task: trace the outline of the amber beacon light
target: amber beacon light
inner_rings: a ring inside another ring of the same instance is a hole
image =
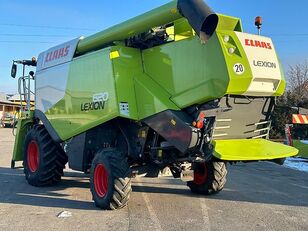
[[[258,16],[255,18],[255,26],[257,27],[258,31],[258,35],[260,35],[262,23],[262,17]]]

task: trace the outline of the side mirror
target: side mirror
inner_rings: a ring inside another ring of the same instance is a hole
[[[17,66],[14,62],[12,65],[11,72],[11,77],[14,78],[16,77],[17,70]]]

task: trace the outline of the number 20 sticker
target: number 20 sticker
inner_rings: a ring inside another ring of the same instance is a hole
[[[243,65],[244,64],[238,63],[236,63],[233,67],[234,72],[238,75],[242,75],[245,71],[245,69]]]

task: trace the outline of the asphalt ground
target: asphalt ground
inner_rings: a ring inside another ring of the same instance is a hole
[[[10,129],[4,127],[0,132],[0,230],[79,230],[134,230],[224,230],[308,230],[308,173],[302,172],[267,162],[248,164],[240,164],[228,167],[229,174],[227,184],[222,192],[213,196],[199,196],[191,193],[184,183],[179,180],[168,177],[152,178],[135,178],[133,182],[133,191],[128,207],[115,211],[101,211],[94,206],[89,188],[89,178],[83,174],[66,169],[64,178],[58,186],[38,188],[28,185],[25,179],[22,168],[9,169],[14,139]],[[61,218],[57,215],[66,210],[70,216]],[[16,166],[21,166],[20,161]]]

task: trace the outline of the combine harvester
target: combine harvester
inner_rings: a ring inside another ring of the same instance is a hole
[[[36,67],[36,73],[21,77],[19,83],[23,85],[35,80],[35,111],[25,110],[18,124],[12,163],[23,161],[25,175],[28,182],[34,186],[43,186],[58,183],[63,173],[63,169],[67,161],[70,168],[90,174],[91,190],[96,206],[105,209],[116,209],[127,205],[131,191],[131,177],[136,174],[146,174],[150,176],[157,176],[160,170],[169,167],[174,177],[184,179],[192,192],[200,194],[214,194],[222,190],[226,182],[227,172],[226,166],[228,162],[269,160],[278,162],[283,158],[296,155],[297,149],[267,140],[271,126],[271,113],[275,105],[275,98],[283,94],[285,87],[285,81],[279,60],[271,38],[243,33],[240,19],[228,16],[215,14],[202,0],[177,0],[86,38],[81,37],[49,49],[39,55],[37,63],[26,62]],[[30,87],[20,87],[23,96],[28,96]],[[12,77],[16,74],[16,64],[13,64]]]

